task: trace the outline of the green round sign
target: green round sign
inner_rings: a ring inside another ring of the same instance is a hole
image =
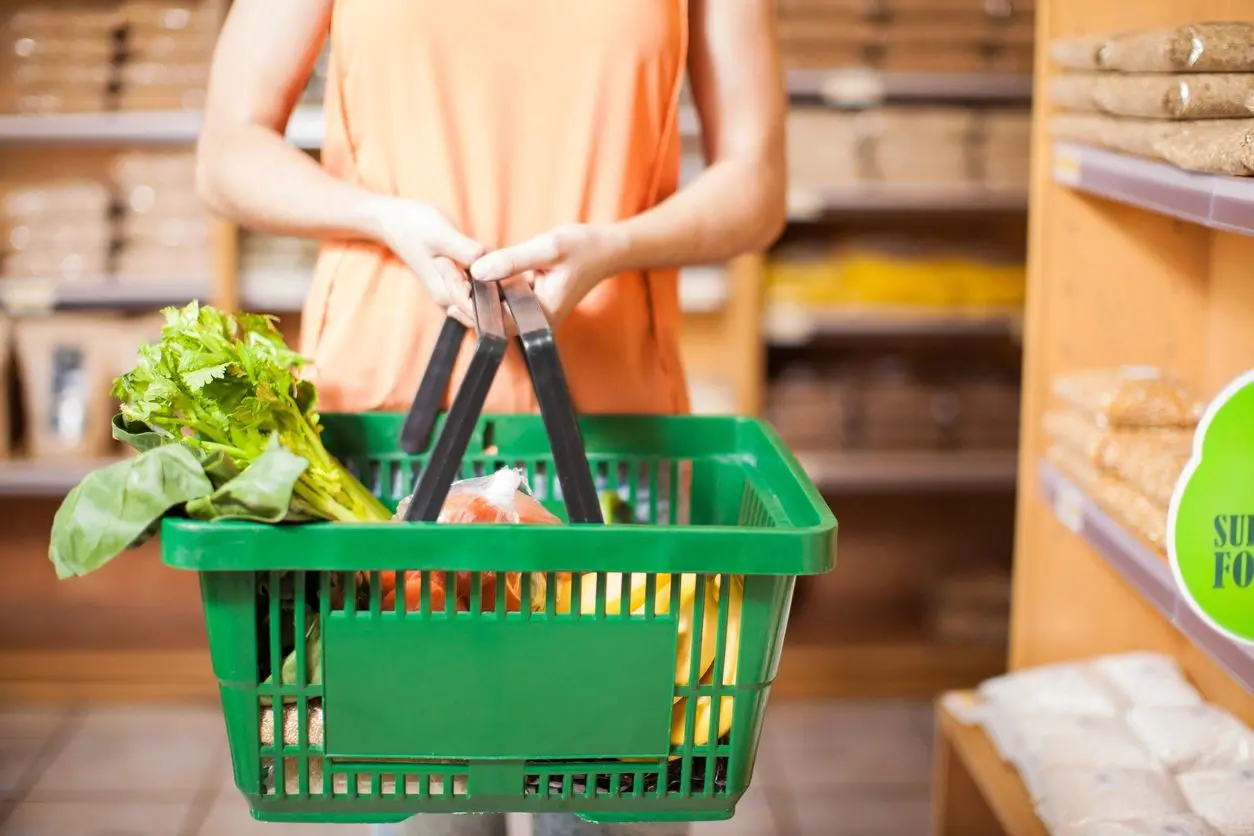
[[[1224,389],[1208,408],[1196,431],[1192,456],[1176,488],[1169,511],[1167,537],[1170,565],[1186,601],[1210,626],[1236,640],[1254,644],[1254,372],[1247,372]]]

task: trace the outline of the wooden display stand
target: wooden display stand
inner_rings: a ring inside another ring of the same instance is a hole
[[[1051,110],[1046,93],[1053,68],[1046,47],[1056,37],[1143,29],[1201,20],[1250,20],[1254,7],[1244,0],[1038,0],[1037,45],[1022,439],[1020,460],[1010,662],[1011,670],[1122,651],[1149,650],[1173,655],[1206,698],[1254,724],[1254,696],[1242,682],[1163,615],[1088,542],[1060,522],[1037,479],[1046,444],[1040,425],[1054,376],[1079,369],[1138,363],[1159,365],[1176,373],[1208,398],[1254,362],[1254,236],[1176,220],[1151,209],[1119,204],[1085,194],[1083,183],[1059,184],[1075,172],[1056,172],[1047,123]],[[934,833],[968,836],[996,833],[1037,834],[1045,833],[1013,769],[1002,763],[981,732],[965,729],[941,710],[937,726]]]

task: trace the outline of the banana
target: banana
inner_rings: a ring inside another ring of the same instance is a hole
[[[729,588],[727,632],[724,655],[723,686],[731,686],[736,682],[744,584],[744,577],[731,577]],[[708,697],[699,697],[697,703],[694,722],[694,746],[705,746],[709,741],[712,716],[712,699]],[[679,746],[684,744],[685,723],[687,698],[682,698],[673,705],[671,745]],[[731,695],[720,697],[718,740],[727,734],[731,727],[734,699]],[[701,680],[701,685],[710,685],[714,680],[714,671],[712,667],[706,671]],[[717,634],[717,622],[710,634]]]

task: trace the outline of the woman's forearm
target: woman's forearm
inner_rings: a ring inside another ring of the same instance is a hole
[[[714,163],[689,184],[652,209],[614,225],[610,233],[621,241],[622,271],[654,269],[724,261],[740,254],[764,249],[778,237],[786,221],[785,187],[782,161],[778,164],[755,160],[734,158]]]
[[[198,189],[212,211],[250,228],[277,235],[380,240],[380,206],[387,198],[336,179],[302,151],[291,146],[273,130],[259,125],[240,125],[219,131],[207,130],[202,137],[198,155]]]

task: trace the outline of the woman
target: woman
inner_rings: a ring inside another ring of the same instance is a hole
[[[325,239],[303,318],[302,352],[311,359],[323,410],[403,410],[409,405],[446,314],[470,323],[469,277],[487,282],[526,274],[553,323],[575,407],[586,413],[681,413],[689,409],[679,349],[678,266],[720,261],[770,244],[784,223],[783,123],[786,103],[775,44],[772,0],[235,0],[220,37],[212,70],[198,165],[199,187],[212,210],[257,230]],[[283,141],[286,123],[327,36],[331,42],[322,166]],[[686,70],[702,126],[707,169],[679,190],[679,98]],[[484,407],[495,412],[530,412],[537,408],[522,358],[512,348]],[[496,819],[421,817],[408,826],[416,833],[500,832]],[[541,823],[541,834],[600,832],[559,817]],[[456,387],[471,353],[466,346],[453,379]]]

